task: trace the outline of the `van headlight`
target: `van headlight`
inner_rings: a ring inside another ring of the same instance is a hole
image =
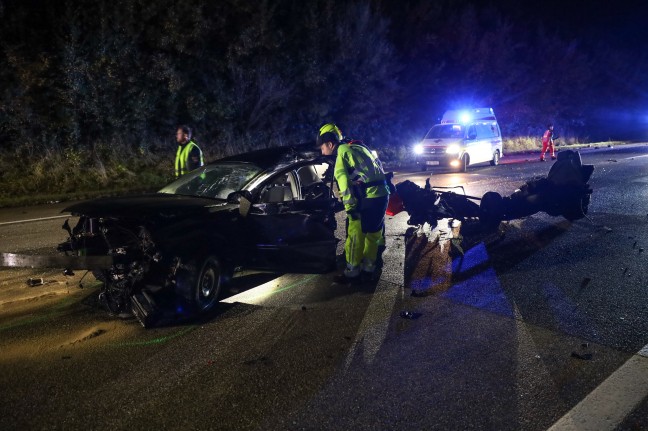
[[[446,149],[446,153],[451,154],[458,154],[461,150],[460,146],[457,144],[450,144]]]
[[[422,144],[418,144],[413,147],[413,152],[418,155],[423,154],[424,150],[424,148]]]

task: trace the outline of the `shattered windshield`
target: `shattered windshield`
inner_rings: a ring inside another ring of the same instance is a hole
[[[461,125],[453,124],[446,124],[442,125],[437,125],[433,126],[427,134],[424,139],[442,139],[451,138],[455,139],[459,138],[463,138],[464,134],[463,128]]]
[[[256,165],[249,163],[232,163],[222,162],[208,165],[193,171],[185,175],[161,189],[159,193],[173,194],[212,198],[225,200],[230,193],[241,190],[257,175],[263,170]]]

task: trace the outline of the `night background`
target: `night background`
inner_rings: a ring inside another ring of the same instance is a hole
[[[422,137],[447,108],[494,107],[505,140],[528,136],[538,140],[548,122],[554,122],[558,137],[582,140],[646,139],[648,127],[648,59],[646,52],[648,6],[645,2],[561,1],[396,1],[207,1],[14,1],[0,0],[0,143],[4,152],[0,166],[3,198],[37,193],[158,185],[170,172],[170,160],[175,151],[174,133],[176,124],[188,123],[209,159],[253,149],[314,140],[316,130],[323,122],[336,121],[346,133],[380,149],[387,160],[406,160],[410,146]]]

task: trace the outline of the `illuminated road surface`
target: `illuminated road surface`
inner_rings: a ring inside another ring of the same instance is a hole
[[[406,213],[388,219],[385,266],[381,279],[372,285],[352,287],[333,284],[333,274],[315,275],[240,273],[215,313],[204,320],[145,330],[134,321],[114,320],[96,305],[97,288],[90,275],[83,280],[86,289],[76,287],[83,274],[67,280],[56,271],[0,270],[0,429],[386,429],[581,430],[648,429],[648,296],[647,253],[639,251],[648,245],[648,146],[585,152],[583,162],[597,165],[591,184],[595,190],[589,218],[572,223],[543,214],[502,225],[500,234],[464,238],[465,256],[450,256],[449,229],[405,241]],[[0,251],[43,252],[64,238],[56,211],[43,207],[0,212]],[[550,164],[520,162],[502,166],[473,168],[466,174],[434,172],[430,183],[439,186],[465,185],[467,194],[479,196],[490,189],[509,195],[528,178],[547,174]],[[398,180],[410,179],[422,185],[428,173],[398,172]],[[28,289],[23,281],[37,275],[48,284]],[[417,320],[399,317],[402,311],[421,313]],[[38,218],[47,219],[22,223],[12,222]]]

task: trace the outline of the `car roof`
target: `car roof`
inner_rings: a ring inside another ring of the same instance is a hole
[[[313,144],[300,144],[288,146],[270,148],[244,153],[219,159],[215,162],[239,162],[255,164],[264,170],[270,169],[278,165],[305,160],[314,160],[322,156],[320,150],[315,148]]]

